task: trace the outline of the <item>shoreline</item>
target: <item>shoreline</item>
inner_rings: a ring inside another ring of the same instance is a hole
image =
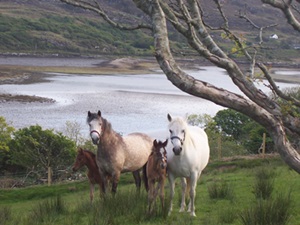
[[[154,58],[144,58],[128,57],[111,59],[111,58],[104,60],[103,58],[91,57],[68,57],[67,59],[87,60],[92,59],[96,60],[95,63],[87,65],[75,67],[68,66],[70,67],[59,65],[60,61],[56,61],[57,65],[46,66],[42,65],[34,65],[18,65],[0,64],[0,85],[19,84],[21,85],[48,82],[47,78],[51,77],[56,75],[50,73],[64,73],[80,75],[84,76],[88,74],[99,75],[99,76],[103,75],[130,74],[140,74],[159,73],[160,68]],[[274,81],[286,83],[296,83],[300,84],[300,70],[293,67],[272,67],[270,71],[273,77]],[[56,100],[36,96],[16,95],[8,94],[0,92],[0,102],[20,102],[22,103],[27,102],[54,103]],[[210,62],[206,62],[195,59],[185,59],[179,61],[180,66],[185,69],[201,69],[201,67],[210,66],[214,66]],[[279,71],[299,71],[297,75],[289,74],[290,75],[275,74]],[[5,56],[5,58],[19,58],[30,60],[38,56],[33,57],[31,56]],[[2,56],[0,53],[0,61]],[[46,55],[43,59],[47,59]],[[60,57],[52,57],[57,59]]]

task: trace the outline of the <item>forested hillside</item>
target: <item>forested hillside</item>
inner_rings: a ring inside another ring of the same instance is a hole
[[[41,54],[80,55],[127,54],[126,55],[152,55],[152,40],[149,31],[122,31],[113,28],[107,24],[96,14],[64,4],[58,0],[2,0],[0,4],[0,54],[18,54],[22,53],[31,54]],[[262,27],[277,24],[276,26],[266,29],[263,35],[263,39],[268,50],[265,57],[273,60],[276,59],[287,61],[298,57],[299,53],[300,42],[296,32],[289,26],[286,23],[280,12],[266,5],[262,5],[260,0],[249,0],[245,2],[238,0],[227,0],[223,2],[223,7],[229,21],[229,25],[240,37],[245,39],[245,43],[250,43],[258,39],[258,30],[254,29],[246,20],[238,17],[239,12],[248,17],[258,26]],[[113,20],[119,23],[127,23],[131,24],[142,21],[148,22],[146,16],[135,7],[131,0],[126,0],[122,1],[118,0],[99,0],[100,3]],[[214,2],[210,0],[205,0],[203,11],[204,19],[209,26],[216,28],[222,26],[223,22]],[[174,51],[192,55],[188,46],[181,38],[178,34],[169,33]],[[218,34],[214,37],[217,41],[224,38]],[[274,40],[269,37],[275,33],[279,38]],[[222,48],[230,50],[225,44]]]

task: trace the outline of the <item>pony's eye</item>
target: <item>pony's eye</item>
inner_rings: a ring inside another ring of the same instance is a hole
[[[185,130],[183,130],[180,132],[184,134],[185,132]]]
[[[172,130],[170,130],[169,131],[172,135]]]

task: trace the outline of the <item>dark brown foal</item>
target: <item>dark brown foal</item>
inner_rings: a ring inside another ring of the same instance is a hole
[[[153,210],[153,203],[154,203],[159,191],[159,193],[162,209],[164,208],[164,187],[167,171],[167,158],[165,146],[166,147],[168,140],[168,139],[164,142],[158,141],[158,143],[156,139],[153,141],[153,145],[151,154],[149,157],[146,170],[147,170],[148,182],[149,191],[148,192],[148,213],[151,213]]]
[[[103,182],[103,178],[100,175],[98,167],[96,163],[96,155],[92,152],[88,150],[84,150],[81,148],[79,148],[77,155],[76,160],[72,168],[74,172],[75,172],[84,166],[87,166],[88,170],[88,174],[87,175],[89,179],[90,187],[90,197],[91,203],[93,202],[94,194],[94,185],[97,184],[99,185],[99,189],[101,193],[101,186]]]

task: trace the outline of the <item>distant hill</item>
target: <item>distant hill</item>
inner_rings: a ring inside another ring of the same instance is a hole
[[[152,37],[141,31],[122,31],[115,29],[108,25],[96,14],[62,3],[58,0],[1,0],[0,7],[0,53],[5,54],[19,53],[38,54],[85,55],[101,55],[105,54],[134,55],[152,55]],[[299,52],[296,48],[300,46],[299,34],[295,31],[287,24],[285,19],[281,16],[281,12],[266,5],[262,5],[260,0],[249,0],[245,1],[237,0],[223,0],[224,7],[230,26],[236,33],[250,41],[256,40],[258,31],[254,29],[244,20],[237,17],[239,10],[246,11],[248,16],[259,26],[265,26],[276,23],[276,27],[267,30],[264,34],[264,41],[269,49],[264,56],[271,59],[289,60],[294,58],[298,58]],[[100,0],[103,7],[115,21],[132,23],[145,19],[145,15],[138,9],[134,5],[131,0]],[[214,1],[210,0],[204,0],[204,18],[206,23],[213,27],[220,27],[222,24],[222,19],[217,11]],[[172,41],[174,50],[180,51],[183,49],[189,51],[187,45],[180,35],[170,31],[170,37]],[[277,34],[278,39],[269,39],[272,34]],[[221,41],[222,37],[219,34],[213,37]],[[221,47],[230,51],[230,47],[226,44]]]

